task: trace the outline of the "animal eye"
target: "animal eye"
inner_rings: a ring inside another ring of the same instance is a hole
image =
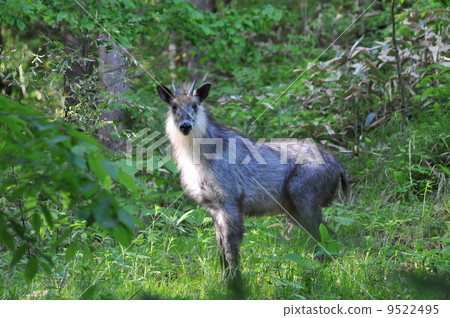
[[[197,108],[197,104],[195,104],[192,106],[195,111]]]
[[[174,111],[176,111],[176,106],[174,104],[172,107],[173,112]]]

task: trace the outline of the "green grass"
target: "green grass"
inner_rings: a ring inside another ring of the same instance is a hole
[[[133,82],[126,94],[110,96],[98,81],[98,71],[90,73],[80,81],[63,81],[63,74],[74,65],[90,65],[97,55],[99,29],[83,32],[92,42],[93,51],[83,45],[88,55],[68,54],[57,39],[30,37],[30,33],[2,27],[2,63],[0,81],[12,89],[12,98],[21,101],[23,107],[5,97],[1,99],[0,127],[0,299],[372,299],[450,299],[449,228],[449,111],[448,102],[450,73],[438,56],[427,54],[425,47],[438,47],[447,40],[448,19],[442,18],[446,11],[438,2],[418,3],[413,14],[407,9],[397,11],[399,45],[405,56],[418,56],[422,59],[403,59],[407,105],[400,107],[400,93],[396,86],[397,70],[388,63],[379,64],[381,55],[393,51],[387,41],[384,49],[370,50],[371,54],[347,54],[363,32],[367,35],[359,45],[370,47],[390,38],[391,26],[386,26],[388,12],[379,11],[375,19],[364,17],[364,30],[349,29],[334,50],[323,51],[335,37],[337,22],[343,29],[352,19],[354,6],[327,4],[322,11],[326,16],[342,18],[315,20],[314,6],[309,6],[306,20],[299,20],[297,12],[266,7],[249,5],[241,9],[219,7],[218,15],[194,13],[192,5],[181,1],[174,3],[163,1],[175,11],[158,3],[155,8],[146,4],[146,20],[126,9],[126,24],[114,19],[109,22],[124,25],[136,38],[127,40],[146,67],[158,72],[158,82],[181,81],[187,77],[184,54],[177,56],[177,69],[167,68],[167,45],[170,39],[157,34],[177,31],[177,47],[202,48],[203,72],[215,85],[207,102],[220,123],[237,128],[253,138],[288,137],[311,138],[327,146],[337,145],[351,151],[340,154],[351,181],[352,193],[345,203],[337,202],[325,211],[328,222],[338,235],[340,248],[333,242],[326,243],[334,255],[321,262],[314,261],[318,249],[305,233],[295,228],[288,240],[283,237],[283,216],[245,220],[247,229],[241,249],[242,281],[223,281],[212,220],[204,210],[183,197],[173,162],[150,174],[130,167],[119,153],[107,155],[95,142],[97,128],[103,128],[106,123],[98,120],[105,109],[125,111],[135,133],[144,128],[163,132],[166,108],[162,107],[153,82],[144,76],[136,63],[130,63],[127,77]],[[44,23],[59,15],[64,1],[57,2],[43,11],[41,2],[29,2],[29,10],[22,10],[24,21],[39,19],[39,14],[45,11]],[[55,120],[64,116],[64,96],[73,91],[80,100],[68,118],[75,126]],[[301,69],[316,59],[317,65],[298,78],[293,69]],[[81,24],[64,23],[67,33],[79,34]],[[17,78],[19,65],[23,65],[25,80]],[[123,130],[119,138],[131,139],[131,131]],[[119,245],[128,243],[134,226],[133,244],[129,248]],[[172,23],[174,15],[187,23],[180,23]],[[437,34],[424,42],[424,33]],[[203,38],[221,38],[207,44]],[[16,9],[4,16],[17,17]],[[131,175],[119,173],[114,164]],[[18,28],[26,23],[16,18]],[[324,35],[320,41],[310,34]],[[28,94],[21,93],[26,82]],[[291,1],[279,5],[290,8]],[[152,49],[148,49],[148,39],[152,39]],[[405,19],[418,20],[404,25]],[[422,32],[414,26],[419,20]],[[121,31],[121,42],[128,37]],[[358,68],[369,63],[374,67]],[[269,111],[266,102],[275,109]]]
[[[211,218],[201,209],[197,209],[177,225],[175,221],[181,217],[185,211],[168,210],[145,230],[136,234],[134,244],[127,250],[108,237],[98,242],[95,250],[78,252],[70,262],[64,261],[63,252],[53,257],[55,268],[53,274],[49,276],[43,272],[38,274],[30,284],[26,284],[20,265],[10,272],[6,265],[8,260],[3,258],[1,271],[3,280],[0,290],[1,299],[225,299],[234,298],[257,299],[372,299],[444,299],[449,297],[449,264],[448,255],[442,247],[448,243],[448,206],[441,206],[430,201],[415,205],[396,202],[373,203],[363,200],[362,192],[353,194],[348,204],[338,203],[325,211],[331,226],[337,230],[342,248],[334,259],[328,257],[322,262],[314,262],[315,246],[306,234],[297,229],[293,230],[288,239],[282,237],[285,221],[283,217],[270,217],[246,220],[246,232],[241,250],[243,270],[241,284],[235,285],[225,282],[222,277],[217,255],[216,241]]]

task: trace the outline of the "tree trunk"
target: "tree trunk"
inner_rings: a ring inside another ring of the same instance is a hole
[[[216,12],[215,0],[189,0],[189,2],[196,6],[198,9],[203,10],[208,10],[212,12]]]
[[[97,63],[93,57],[92,47],[93,39],[83,38],[68,32],[63,33],[63,42],[65,50],[68,55],[69,65],[65,72],[64,92],[66,97],[65,100],[65,113],[67,118],[71,106],[79,104],[81,99],[84,102],[88,101],[87,94],[84,97],[79,94],[88,93],[92,93],[92,89],[85,87],[95,80],[92,76]],[[99,42],[104,44],[99,46],[98,51],[98,56],[100,61],[98,79],[104,90],[110,94],[114,95],[126,92],[128,89],[128,84],[126,80],[126,72],[128,68],[128,62],[123,58],[124,50],[115,43],[102,35]],[[98,130],[99,138],[100,142],[112,150],[117,150],[125,145],[125,141],[120,139],[114,139],[112,135],[112,131],[119,131],[127,127],[127,117],[123,110],[104,110],[100,116],[99,121],[112,121],[119,122],[117,126],[111,125],[106,125]],[[96,96],[92,102],[97,104],[99,101]],[[76,90],[75,87],[82,87],[82,90]],[[112,49],[108,50],[106,45],[109,45]]]
[[[189,76],[191,81],[196,80],[203,77],[203,73],[200,71],[201,67],[200,60],[202,56],[198,53],[194,56],[191,56],[191,51],[195,49],[198,52],[200,51],[191,43],[186,44],[187,56],[187,67],[189,71]],[[200,10],[207,10],[212,12],[216,12],[215,0],[189,0],[189,2],[196,6]]]
[[[99,46],[99,57],[101,61],[99,69],[100,82],[107,92],[112,95],[115,95],[123,93],[127,91],[129,87],[126,76],[126,73],[129,67],[128,62],[123,58],[126,53],[124,49],[108,38],[101,38],[100,41],[106,44]],[[100,138],[100,142],[112,150],[117,150],[121,148],[125,145],[125,140],[121,139],[113,139],[111,133],[115,131],[120,131],[126,128],[130,128],[128,117],[125,111],[121,110],[104,110],[99,120],[106,121],[114,121],[119,124],[117,126],[111,125],[106,125],[99,130]],[[109,51],[106,45],[107,43],[112,47]]]
[[[96,62],[90,58],[91,49],[90,40],[81,38],[69,32],[63,32],[62,41],[64,45],[64,49],[68,57],[69,67],[66,67],[64,79],[64,87],[65,103],[64,107],[66,119],[67,119],[70,108],[80,103],[80,98],[77,96],[87,91],[76,91],[74,87],[79,86],[84,87],[83,83],[92,75]]]

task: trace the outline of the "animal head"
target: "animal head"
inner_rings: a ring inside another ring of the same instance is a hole
[[[204,84],[196,90],[195,89],[196,80],[187,92],[181,93],[173,82],[172,84],[174,92],[165,86],[161,85],[157,85],[157,90],[162,100],[170,106],[168,121],[173,121],[168,124],[174,124],[177,128],[184,136],[188,136],[192,131],[196,135],[202,135],[194,132],[205,131],[206,115],[205,110],[201,103],[208,97],[211,86],[211,83],[206,83]]]

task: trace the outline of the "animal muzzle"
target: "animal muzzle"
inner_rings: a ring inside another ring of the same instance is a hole
[[[182,123],[179,127],[180,131],[186,136],[190,133],[192,129],[192,125],[190,123],[186,122]]]

